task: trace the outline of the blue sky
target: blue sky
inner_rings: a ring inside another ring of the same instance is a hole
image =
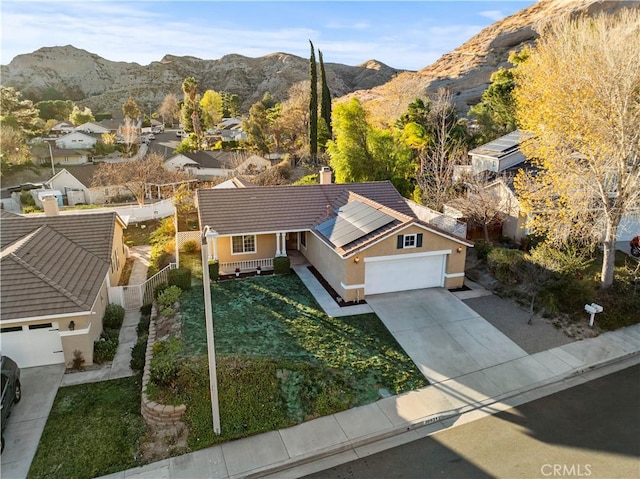
[[[309,56],[309,38],[323,54],[324,61],[355,65],[374,59],[396,68],[416,70],[431,64],[444,54],[459,46],[483,28],[532,4],[533,0],[511,1],[347,1],[284,1],[113,1],[87,0],[80,2],[60,0],[23,1],[1,0],[0,4],[1,24],[0,64],[8,64],[16,55],[30,53],[44,46],[72,45],[113,61],[137,62],[143,65],[160,60],[166,54],[195,56],[204,59],[216,59],[231,53],[257,57],[276,52],[291,53],[305,58]]]

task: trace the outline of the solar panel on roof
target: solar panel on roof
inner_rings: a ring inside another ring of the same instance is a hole
[[[331,241],[336,247],[340,247],[352,242],[394,221],[393,217],[383,212],[361,202],[357,201],[353,201],[342,207],[337,212],[337,216],[326,221],[317,226],[317,230]]]

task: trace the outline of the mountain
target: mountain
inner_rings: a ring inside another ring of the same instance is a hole
[[[245,112],[268,91],[278,101],[285,99],[291,85],[308,79],[309,60],[285,53],[275,53],[254,59],[232,53],[216,60],[205,60],[189,56],[179,56],[166,55],[160,61],[144,66],[134,63],[109,61],[95,54],[68,45],[42,48],[32,53],[17,56],[8,64],[0,67],[3,86],[12,86],[21,91],[24,97],[34,100],[57,98],[72,99],[81,106],[88,106],[94,113],[107,112],[121,115],[121,105],[132,95],[142,109],[156,109],[167,94],[172,93],[182,97],[181,85],[184,79],[191,76],[198,80],[200,92],[210,89],[238,94]],[[327,78],[334,96],[341,96],[360,89],[370,89],[387,82],[400,71],[371,59],[362,65],[350,66],[334,63],[325,63]]]
[[[434,63],[416,72],[403,72],[385,84],[366,91],[358,91],[346,96],[345,100],[354,95],[365,105],[375,106],[379,119],[395,119],[405,111],[408,104],[416,98],[433,94],[440,88],[446,88],[451,94],[459,112],[465,114],[471,106],[479,102],[482,94],[489,85],[491,74],[501,67],[509,68],[513,66],[508,60],[509,53],[535,41],[543,29],[552,21],[567,16],[574,18],[581,15],[612,14],[624,8],[640,9],[640,2],[621,1],[573,0],[540,0],[539,2],[487,27],[458,48],[444,55]]]

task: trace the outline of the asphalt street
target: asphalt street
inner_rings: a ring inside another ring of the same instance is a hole
[[[618,478],[631,479],[640,478],[640,364],[500,413],[432,435],[426,438],[304,477],[311,479],[442,478],[496,478],[515,479],[572,477],[613,479]]]

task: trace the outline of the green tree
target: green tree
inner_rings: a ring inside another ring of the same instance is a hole
[[[336,105],[333,115],[334,134],[335,138],[328,142],[328,152],[330,156],[330,165],[334,171],[337,183],[391,180],[401,193],[406,196],[410,195],[413,188],[410,181],[414,170],[412,162],[411,150],[392,131],[374,128],[368,124],[367,113],[358,99],[353,98],[348,102]]]
[[[243,130],[247,135],[246,143],[251,148],[261,153],[269,153],[269,122],[267,109],[261,101],[254,103],[250,109],[248,119],[243,121]]]
[[[133,120],[137,120],[137,119],[141,118],[142,114],[140,109],[134,98],[130,96],[126,102],[122,106],[122,111],[125,118],[129,118]]]
[[[4,130],[4,127],[11,127],[18,131],[24,138],[30,138],[39,135],[44,127],[44,123],[38,116],[38,111],[34,106],[32,101],[23,99],[21,93],[10,87],[0,87],[0,125]]]
[[[325,121],[323,128],[327,128],[325,133],[324,131],[321,139],[319,130],[319,139],[321,147],[325,150],[327,141],[332,138],[332,125],[331,94],[328,85],[324,65],[322,52],[319,50],[320,75],[321,77],[321,91],[320,114],[320,118]],[[320,123],[319,124],[319,129],[321,128]]]
[[[480,130],[476,140],[481,144],[486,143],[517,129],[515,111],[515,101],[513,97],[513,90],[515,86],[514,69],[501,68],[492,74],[490,79],[491,84],[483,94],[479,103],[470,108],[469,114],[477,123]],[[514,65],[518,65],[527,60],[529,50],[525,49],[519,52],[512,52],[509,57],[509,61]]]
[[[202,123],[205,130],[216,127],[215,126],[219,123],[222,118],[223,102],[221,94],[213,90],[206,90],[200,101],[200,105],[202,112]]]
[[[0,176],[6,175],[26,167],[32,166],[30,153],[23,132],[12,126],[4,125],[1,128],[2,137],[0,143]]]
[[[194,132],[199,143],[202,134],[200,120],[201,114],[197,90],[198,86],[197,80],[193,77],[186,77],[182,84],[182,88],[184,97],[181,113],[182,121],[185,132]]]
[[[550,242],[561,243],[577,239],[603,245],[603,260],[600,284],[603,289],[612,285],[614,276],[615,242],[621,219],[625,213],[635,211],[640,203],[640,59],[637,41],[640,36],[640,12],[627,9],[618,14],[559,21],[550,28],[538,39],[527,60],[515,69],[516,87],[514,91],[518,124],[532,136],[520,146],[522,151],[540,170],[534,175],[523,172],[516,177],[515,185],[520,195],[521,206],[533,217],[530,225],[536,233],[544,234]]]
[[[236,117],[240,116],[240,110],[241,102],[240,97],[236,94],[225,92],[221,93],[223,102],[222,115],[223,118]]]
[[[35,107],[39,110],[39,115],[42,120],[63,120],[68,118],[73,110],[74,103],[70,100],[44,100],[36,103]]]
[[[318,137],[317,139],[318,116],[317,74],[315,54],[313,43],[309,40],[311,52],[309,65],[310,73],[310,86],[309,109],[309,151],[312,163],[316,161],[317,155]]]
[[[86,107],[82,110],[76,105],[74,105],[73,109],[69,117],[70,122],[75,125],[80,125],[89,122],[96,121],[90,109]]]

